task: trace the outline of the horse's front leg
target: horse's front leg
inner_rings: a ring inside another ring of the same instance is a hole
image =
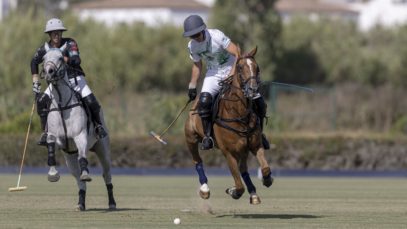
[[[88,164],[87,155],[88,143],[86,130],[83,130],[78,136],[74,137],[74,140],[76,144],[78,151],[78,160],[80,168],[81,173],[80,178],[81,181],[90,182],[92,179],[89,174]]]
[[[248,172],[247,161],[248,155],[248,151],[247,153],[243,153],[243,155],[241,159],[240,165],[239,167],[241,175],[250,195],[250,204],[252,204],[256,205],[261,203],[260,197],[258,196],[256,192],[256,188],[253,183]]]
[[[264,149],[265,148],[261,147],[254,152],[255,155],[259,163],[261,169],[262,177],[262,182],[264,186],[269,187],[272,185],[273,181],[273,179],[271,175],[272,174],[271,171],[270,167],[268,164],[264,154]]]
[[[231,173],[233,177],[235,184],[235,186],[226,189],[226,193],[230,195],[233,199],[238,199],[242,196],[245,191],[245,189],[241,180],[240,177],[237,159],[229,152],[224,150],[221,152],[223,152],[227,160],[228,165]]]
[[[56,151],[56,137],[48,133],[47,140],[48,158],[47,163],[49,167],[48,176],[48,181],[51,182],[55,182],[59,181],[60,177],[59,173],[56,168],[56,159],[55,155]]]
[[[76,181],[79,189],[78,195],[79,197],[78,204],[76,208],[77,211],[85,211],[86,209],[86,203],[85,205],[86,199],[86,182],[80,180],[80,170],[79,165],[77,159],[78,155],[76,154],[72,154],[64,153],[66,164],[71,174],[72,174]]]

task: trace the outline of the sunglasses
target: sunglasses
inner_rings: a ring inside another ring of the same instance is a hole
[[[201,33],[202,32],[195,34],[189,37],[192,39],[196,39],[200,37]]]

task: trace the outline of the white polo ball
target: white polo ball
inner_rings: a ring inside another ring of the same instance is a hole
[[[175,218],[173,222],[174,222],[174,224],[178,225],[178,224],[182,223],[181,222],[180,218]]]

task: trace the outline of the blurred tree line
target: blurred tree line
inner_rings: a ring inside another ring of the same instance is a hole
[[[325,18],[313,22],[305,18],[296,18],[284,24],[274,8],[275,0],[264,1],[260,0],[241,0],[235,1],[217,0],[208,23],[208,28],[217,28],[225,32],[233,41],[241,46],[243,51],[248,51],[258,45],[257,59],[260,65],[263,80],[300,84],[307,84],[331,86],[343,83],[362,84],[373,87],[388,85],[401,88],[407,88],[407,26],[388,28],[378,27],[366,33],[358,31],[356,25],[350,22]],[[72,37],[78,42],[84,70],[91,87],[101,99],[113,93],[131,92],[146,93],[153,91],[177,93],[186,93],[190,77],[191,61],[188,56],[187,47],[188,39],[182,38],[182,28],[167,24],[153,28],[140,23],[135,23],[131,25],[121,24],[115,27],[108,27],[91,20],[81,21],[68,11],[60,15],[68,31],[64,33],[64,37]],[[49,16],[37,8],[23,7],[0,22],[0,75],[1,79],[0,88],[2,95],[0,99],[0,123],[8,120],[27,109],[17,104],[29,104],[32,97],[31,86],[30,61],[36,49],[48,39],[48,35],[43,33],[45,23]]]

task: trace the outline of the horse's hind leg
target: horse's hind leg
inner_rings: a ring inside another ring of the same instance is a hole
[[[199,154],[198,146],[198,142],[196,138],[194,137],[190,137],[194,135],[193,133],[189,133],[191,134],[186,134],[186,138],[188,149],[192,156],[196,171],[199,177],[199,181],[201,185],[200,187],[199,194],[202,199],[208,199],[210,196],[210,190],[208,184],[207,186],[208,181],[207,177],[205,173],[202,159]]]
[[[110,152],[109,135],[104,138],[99,140],[92,149],[96,153],[97,157],[98,157],[103,169],[103,176],[107,190],[108,196],[108,202],[109,210],[115,210],[116,208],[116,204],[113,193],[113,187],[111,175],[111,159]]]
[[[256,188],[253,183],[248,172],[247,161],[248,154],[246,152],[242,158],[240,164],[240,169],[241,175],[250,195],[250,204],[252,204],[256,205],[261,203],[260,199],[256,192]]]
[[[255,153],[255,155],[260,165],[261,170],[262,174],[262,182],[264,186],[269,187],[272,185],[273,181],[273,179],[271,175],[272,174],[271,171],[270,167],[268,164],[264,154],[264,150],[263,148],[259,148]]]
[[[86,196],[86,182],[80,180],[80,170],[77,158],[77,154],[72,154],[64,153],[66,164],[77,183],[79,190],[78,194],[79,196],[78,204],[76,210],[81,211],[87,210],[86,209],[86,204],[85,206]]]

